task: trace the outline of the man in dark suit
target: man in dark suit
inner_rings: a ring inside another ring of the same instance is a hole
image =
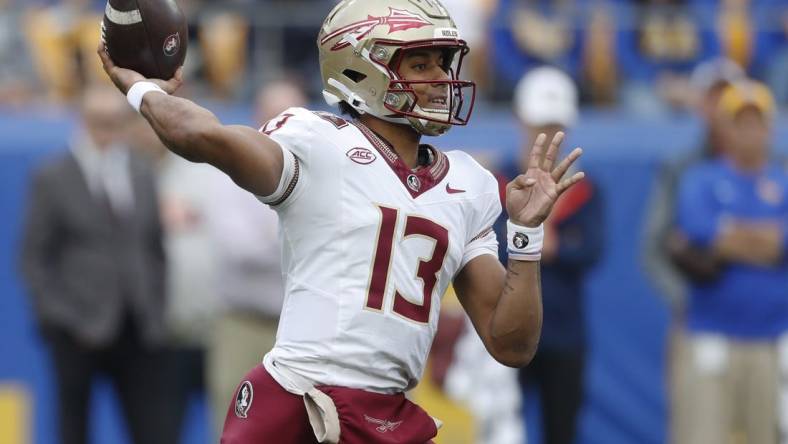
[[[134,115],[122,96],[110,88],[98,86],[87,89],[81,104],[82,124],[67,151],[38,170],[33,179],[22,246],[21,269],[42,334],[49,344],[59,396],[60,435],[64,444],[83,444],[87,442],[89,404],[92,382],[101,373],[112,381],[122,405],[134,442],[142,444],[164,443],[173,444],[177,439],[170,418],[167,357],[159,347],[163,334],[164,270],[165,266],[157,199],[152,172],[136,155],[125,147],[125,128]]]

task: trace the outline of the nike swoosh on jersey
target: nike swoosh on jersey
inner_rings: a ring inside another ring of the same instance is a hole
[[[449,184],[447,182],[446,188],[446,192],[450,194],[466,193],[466,190],[458,189],[451,188]]]

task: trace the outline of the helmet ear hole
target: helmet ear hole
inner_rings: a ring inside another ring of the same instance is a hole
[[[367,78],[367,75],[357,71],[349,69],[347,69],[343,71],[343,75],[351,80],[356,83],[358,83],[362,81]]]

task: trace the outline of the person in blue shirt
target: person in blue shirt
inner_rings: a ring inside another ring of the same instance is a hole
[[[685,337],[676,358],[678,370],[674,376],[675,412],[672,431],[675,444],[728,442],[733,434],[744,436],[747,444],[777,443],[777,419],[778,363],[776,345],[778,337],[788,329],[788,263],[784,259],[788,213],[788,175],[780,164],[770,160],[768,147],[774,107],[772,96],[766,87],[753,81],[742,81],[728,86],[719,99],[717,111],[724,121],[725,145],[722,156],[699,164],[686,171],[680,182],[676,211],[678,234],[688,244],[706,251],[720,264],[716,277],[705,282],[692,282],[685,323]]]
[[[587,274],[600,257],[603,249],[603,202],[601,192],[590,179],[583,179],[557,201],[553,216],[546,221],[541,274],[543,295],[543,325],[539,349],[530,365],[519,372],[521,386],[538,388],[542,413],[544,442],[548,444],[570,444],[574,442],[577,416],[583,401],[586,346],[583,301],[584,286]],[[524,138],[520,157],[500,171],[499,178],[503,182],[515,177],[530,153],[529,144],[541,133],[551,135],[571,127],[577,118],[577,89],[571,78],[565,72],[553,67],[543,66],[529,71],[520,81],[515,92],[514,108],[528,135]],[[499,241],[499,257],[506,264],[506,215],[502,214],[495,226]]]

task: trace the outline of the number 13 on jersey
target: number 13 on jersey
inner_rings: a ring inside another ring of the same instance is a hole
[[[409,320],[425,324],[429,323],[430,317],[432,295],[438,280],[438,274],[442,268],[448,247],[449,235],[447,229],[428,219],[418,216],[408,215],[405,220],[405,230],[401,241],[414,237],[421,237],[434,242],[432,254],[428,257],[419,259],[415,279],[422,280],[422,304],[411,302],[419,299],[411,295],[404,296],[395,287],[392,308],[394,313]],[[389,278],[392,256],[397,253],[395,237],[399,211],[393,208],[378,206],[381,218],[373,262],[372,271],[367,292],[366,308],[377,311],[383,311],[386,290]]]

